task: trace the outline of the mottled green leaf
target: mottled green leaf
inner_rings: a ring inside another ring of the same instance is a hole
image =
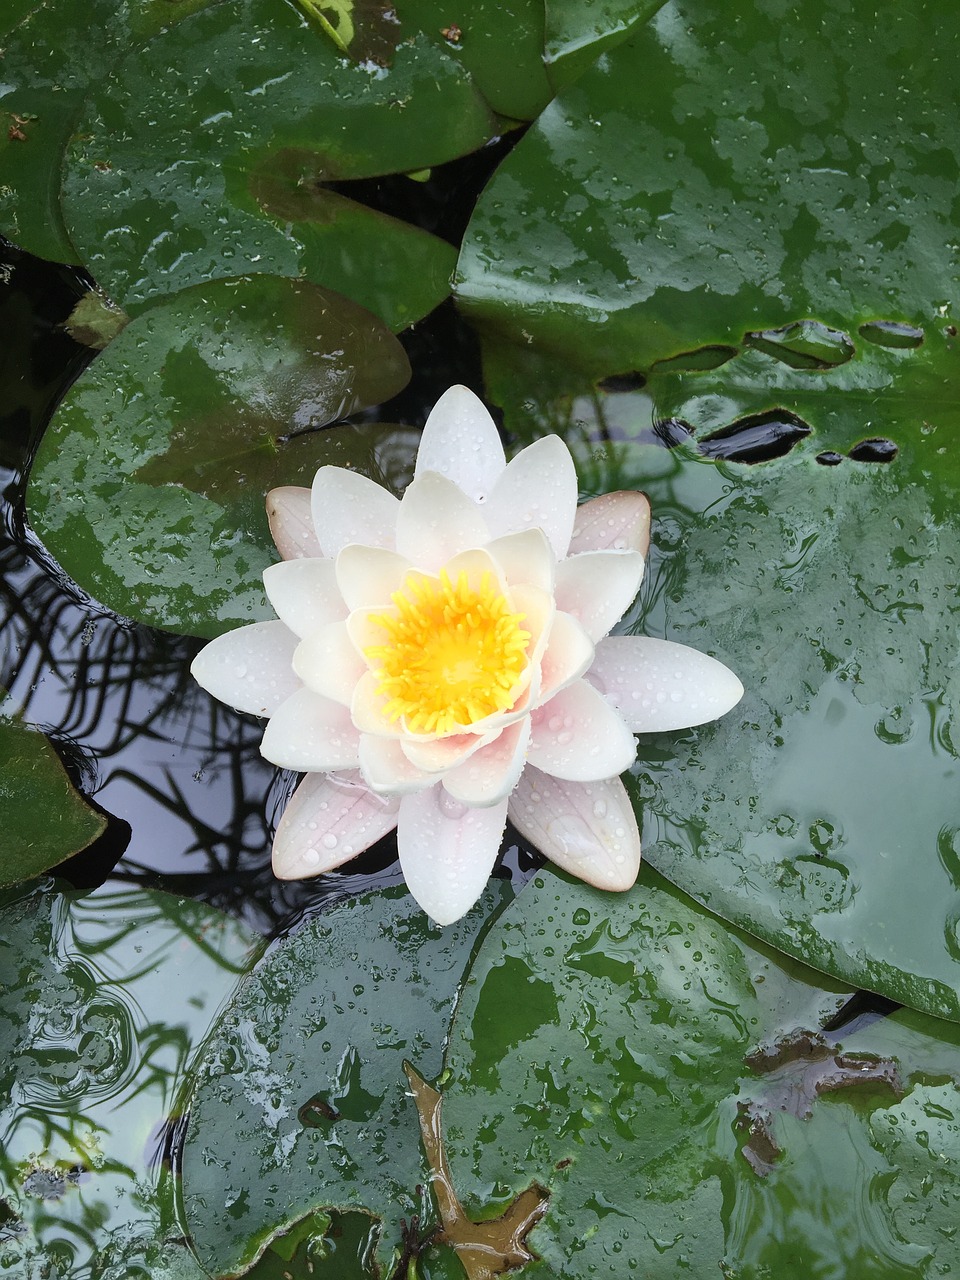
[[[470,77],[445,50],[415,31],[400,46],[390,69],[348,61],[337,47],[291,6],[274,0],[226,0],[186,19],[133,52],[92,93],[68,154],[64,180],[65,218],[84,261],[101,285],[132,313],[148,299],[217,276],[255,271],[294,276],[309,272],[314,282],[337,288],[350,273],[352,227],[370,223],[359,211],[316,226],[330,215],[313,207],[305,223],[269,211],[272,197],[261,203],[263,178],[291,179],[309,195],[325,182],[412,170],[440,163],[479,147],[502,128]],[[396,272],[395,253],[410,253],[416,234],[406,236],[382,218],[387,235],[365,264],[370,277]],[[424,283],[414,281],[415,261],[403,277],[411,286],[410,311],[423,305]],[[335,261],[346,245],[347,268]],[[419,252],[430,242],[420,233]]]
[[[106,829],[106,821],[102,814],[91,808],[75,789],[54,748],[41,731],[12,716],[0,689],[0,830],[4,832],[0,860],[0,885],[9,885],[30,879],[53,867],[87,846]]]
[[[7,894],[0,910],[0,1132],[0,1245],[4,1274],[14,1276],[156,1276],[166,1280],[202,1280],[202,1273],[182,1242],[167,1199],[158,1192],[159,1164],[154,1162],[168,1117],[177,1114],[179,1090],[193,1053],[216,1012],[254,956],[259,943],[243,926],[209,907],[151,891],[102,889],[88,895],[58,894],[49,887],[16,897]]]
[[[311,429],[394,395],[406,383],[410,369],[400,346],[380,321],[353,303],[303,282],[256,276],[217,282],[187,290],[129,324],[69,393],[45,436],[32,473],[28,499],[33,524],[66,571],[98,599],[123,614],[174,630],[210,636],[243,622],[269,616],[260,579],[263,568],[277,558],[268,534],[263,498],[277,484],[307,484],[330,451],[323,433]]]
[[[466,235],[458,269],[457,292],[468,315],[499,341],[554,358],[553,375],[571,389],[586,378],[626,373],[709,344],[739,345],[744,334],[812,319],[849,333],[876,319],[925,326],[957,305],[960,131],[930,125],[960,115],[960,9],[907,0],[892,10],[871,0],[815,0],[785,8],[751,0],[672,0],[556,98],[503,164],[481,197]],[[506,399],[495,361],[488,370],[493,398]]]
[[[663,0],[550,0],[545,0],[546,19],[545,48],[548,76],[555,91],[577,79],[601,53],[626,38],[636,25],[646,21],[664,4]]]
[[[645,869],[637,886],[625,895],[606,895],[547,873],[535,879],[490,930],[473,965],[454,1023],[446,1062],[454,1077],[445,1092],[444,1120],[455,1182],[472,1207],[491,1213],[534,1177],[552,1188],[547,1216],[530,1238],[542,1257],[529,1274],[610,1277],[629,1275],[800,1279],[814,1275],[876,1280],[917,1280],[952,1273],[960,1264],[954,1223],[960,1189],[960,1028],[907,1014],[908,1033],[882,1027],[829,1035],[816,1028],[843,1003],[843,991],[818,989],[820,976],[726,928]]]
[[[248,1265],[292,1222],[317,1209],[365,1210],[384,1221],[375,1252],[383,1269],[400,1242],[400,1218],[420,1214],[421,1228],[428,1231],[434,1211],[421,1185],[425,1181],[416,1110],[408,1095],[402,1062],[409,1058],[423,1073],[435,1075],[458,986],[479,933],[509,891],[496,881],[467,918],[442,930],[430,923],[405,891],[378,893],[335,907],[278,945],[239,988],[205,1053],[191,1107],[191,1119],[183,1153],[184,1204],[199,1259],[213,1273],[235,1273]]]

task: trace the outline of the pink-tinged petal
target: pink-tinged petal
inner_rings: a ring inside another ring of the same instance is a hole
[[[636,597],[644,571],[644,558],[640,553],[629,551],[598,551],[580,554],[564,560],[557,566],[556,599],[557,607],[577,619],[594,642],[607,634],[620,619]]]
[[[435,783],[435,777],[427,774],[410,762],[396,738],[385,738],[363,733],[360,738],[359,755],[361,774],[373,791],[400,794],[422,789]]]
[[[417,456],[415,476],[432,471],[450,479],[473,500],[481,502],[487,498],[506,465],[503,447],[493,420],[480,399],[465,386],[457,385],[448,389],[436,403],[425,424]]]
[[[326,625],[346,618],[347,611],[337,585],[334,562],[326,559],[301,558],[286,561],[270,566],[264,571],[263,579],[269,601],[281,620],[301,638]]]
[[[295,633],[280,621],[268,621],[241,627],[218,637],[206,645],[194,659],[189,669],[202,688],[227,705],[260,716],[271,716],[282,703],[302,686],[292,667],[293,654],[299,641]]]
[[[271,490],[266,497],[266,509],[270,531],[278,551],[285,561],[304,557],[319,558],[322,553],[313,523],[311,505],[311,494],[308,488],[292,486],[283,486]]]
[[[396,549],[422,570],[437,572],[451,559],[462,551],[485,544],[489,538],[486,523],[477,506],[455,483],[434,472],[423,472],[409,485],[402,499],[396,527]]]
[[[632,550],[647,556],[650,539],[650,503],[645,494],[632,491],[618,491],[592,498],[578,508],[569,549],[569,555],[578,555],[585,552],[603,550]]]
[[[623,720],[594,688],[579,679],[532,713],[533,727],[528,759],[538,768],[554,776],[573,781],[585,782],[618,775],[632,764],[636,755],[636,742]]]
[[[569,450],[558,436],[546,436],[524,449],[510,462],[494,488],[483,510],[493,538],[539,526],[547,536],[558,559],[566,555],[575,519],[578,490],[576,473]]]
[[[385,489],[361,474],[344,468],[326,466],[317,470],[312,489],[312,518],[324,556],[335,558],[343,548],[352,543],[393,549],[400,501]]]
[[[691,647],[655,638],[623,636],[606,638],[598,644],[594,662],[587,675],[590,682],[622,716],[634,733],[671,731],[699,725],[718,718],[733,708],[743,695],[743,686],[735,674],[719,661]]]
[[[528,765],[510,800],[508,812],[511,822],[525,839],[563,870],[603,890],[624,891],[634,885],[640,864],[641,848],[637,822],[624,786],[619,776],[591,782],[573,782],[556,779]]]
[[[529,717],[506,727],[494,741],[482,747],[467,759],[444,776],[443,785],[449,795],[469,806],[484,807],[498,804],[510,795],[524,768],[531,727]]]
[[[455,767],[479,750],[489,738],[471,733],[462,733],[439,737],[404,737],[401,745],[406,758],[417,768],[431,774],[437,774]]]
[[[366,607],[383,607],[389,605],[392,594],[399,589],[412,566],[408,560],[389,549],[353,544],[340,551],[335,563],[336,580],[343,598],[350,610]]]
[[[293,657],[293,670],[308,688],[347,707],[351,705],[357,683],[367,671],[367,666],[354,647],[345,622],[335,622],[305,637],[297,648]]]
[[[495,539],[484,548],[496,561],[507,584],[526,583],[552,594],[555,586],[556,560],[552,547],[542,529],[534,528]]]
[[[562,689],[579,679],[591,666],[595,652],[593,643],[580,624],[568,614],[558,611],[553,618],[545,651],[541,663],[541,679],[538,703],[546,702]]]
[[[399,737],[403,731],[400,720],[392,721],[387,718],[383,710],[388,700],[376,691],[379,682],[372,672],[368,671],[357,681],[350,707],[351,720],[360,734],[368,733],[380,736]]]
[[[399,807],[399,798],[374,795],[364,784],[359,774],[352,771],[338,774],[308,774],[295,791],[278,826],[273,845],[273,872],[281,881],[306,878],[329,871],[356,856],[396,827]]]
[[[439,785],[402,798],[398,826],[398,851],[404,878],[412,895],[427,914],[440,925],[452,923],[466,913],[482,893],[498,854],[506,820],[507,800],[488,808],[469,808],[453,798]]]
[[[358,767],[359,734],[353,725],[347,708],[308,689],[302,688],[286,700],[277,710],[266,727],[260,749],[262,756],[276,765],[301,771],[320,772]]]

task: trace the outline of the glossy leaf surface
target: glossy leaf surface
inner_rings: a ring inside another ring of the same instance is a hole
[[[178,1234],[167,1202],[157,1194],[158,1166],[155,1162],[190,1058],[219,1007],[253,957],[259,943],[245,928],[213,909],[153,891],[103,889],[88,895],[58,894],[49,886],[16,896],[6,894],[0,910],[0,1160],[0,1228],[5,1275],[158,1276],[165,1280],[199,1280],[203,1276],[188,1250],[172,1239]]]
[[[394,395],[406,383],[410,370],[400,345],[375,317],[345,299],[302,282],[256,276],[190,289],[129,324],[66,397],[44,439],[33,470],[28,500],[33,523],[63,567],[95,597],[123,614],[169,629],[210,636],[240,623],[269,616],[260,579],[262,569],[277,559],[267,528],[263,499],[278,484],[307,484],[331,450],[322,432],[308,430]]]
[[[445,1091],[444,1116],[448,1149],[460,1195],[489,1212],[535,1176],[553,1191],[546,1217],[530,1238],[542,1257],[529,1274],[620,1277],[633,1271],[658,1277],[728,1275],[753,1280],[760,1276],[935,1277],[958,1267],[958,1246],[947,1220],[955,1208],[960,1168],[960,1033],[956,1026],[907,1015],[908,1032],[880,1027],[833,1036],[817,1034],[817,1026],[845,1000],[841,989],[819,990],[817,975],[730,930],[646,870],[628,895],[606,895],[546,873],[529,884],[483,941],[455,1019],[447,1060],[455,1078]]]
[[[91,96],[70,149],[64,180],[65,217],[82,258],[100,284],[131,312],[146,299],[219,276],[255,271],[294,276],[309,270],[316,283],[336,286],[325,265],[349,242],[352,223],[364,228],[365,216],[356,212],[345,226],[335,219],[322,229],[275,211],[275,183],[291,183],[310,194],[325,182],[413,170],[441,163],[477,148],[500,130],[497,120],[468,74],[432,41],[417,35],[401,44],[389,69],[348,61],[334,43],[291,6],[271,0],[227,0],[190,17],[133,52]],[[389,239],[366,265],[371,275],[395,272]]]
[[[0,829],[4,833],[0,859],[0,885],[10,885],[39,875],[87,846],[106,829],[106,821],[102,814],[91,808],[75,789],[54,748],[41,731],[7,715],[0,690]]]
[[[316,1208],[363,1209],[385,1221],[376,1251],[382,1270],[400,1242],[399,1218],[419,1214],[424,1230],[432,1220],[433,1206],[416,1189],[425,1181],[416,1111],[408,1095],[402,1061],[410,1059],[424,1075],[439,1073],[441,1049],[460,980],[481,929],[506,899],[507,887],[494,881],[468,917],[442,930],[432,925],[405,891],[387,891],[337,906],[278,945],[239,988],[205,1053],[193,1100],[182,1164],[185,1208],[200,1261],[213,1273],[235,1273],[252,1263],[278,1232]]]
[[[688,733],[642,737],[632,784],[643,827],[645,858],[717,913],[839,978],[941,1016],[960,1018],[958,755],[960,696],[956,664],[960,543],[955,516],[960,488],[956,340],[933,330],[919,350],[893,350],[862,342],[856,358],[829,372],[799,371],[759,351],[747,352],[712,372],[653,378],[644,392],[610,394],[584,406],[583,479],[592,488],[640,487],[650,494],[654,543],[636,617],[638,628],[715,653],[736,671],[747,689],[742,704],[719,722]],[[763,416],[800,420],[807,427],[784,456],[754,465],[707,461],[695,451],[738,443],[720,432]],[[694,443],[671,452],[644,444],[672,421],[694,431]],[[856,443],[882,435],[895,450],[891,462],[854,461]],[[601,431],[614,442],[597,447]]]
[[[558,96],[499,169],[477,205],[460,257],[457,290],[469,316],[500,340],[556,359],[554,375],[572,384],[572,370],[594,377],[624,373],[711,344],[739,344],[744,334],[812,319],[841,329],[880,319],[923,325],[953,304],[958,276],[956,192],[960,181],[960,136],[956,130],[929,128],[930,121],[954,120],[960,109],[960,11],[909,0],[892,12],[870,0],[816,0],[784,10],[750,0],[673,0]],[[502,401],[494,368],[490,390]]]
[[[602,52],[625,39],[637,25],[648,20],[664,4],[663,0],[581,0],[545,0],[546,21],[545,48],[548,76],[555,90],[577,79]]]

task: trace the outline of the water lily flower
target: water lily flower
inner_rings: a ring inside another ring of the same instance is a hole
[[[425,424],[413,480],[400,499],[355,471],[329,466],[319,469],[311,489],[282,488],[267,496],[271,530],[283,560],[264,572],[265,590],[278,619],[239,628],[208,643],[192,664],[193,675],[214,697],[268,719],[260,751],[272,763],[306,773],[278,825],[273,848],[274,872],[291,880],[330,871],[396,828],[401,869],[411,893],[433,919],[444,925],[461,917],[479,897],[497,856],[507,819],[555,864],[598,887],[623,891],[635,883],[641,839],[621,775],[636,757],[635,733],[686,728],[721,716],[740,700],[743,685],[722,663],[691,648],[658,639],[608,634],[637,596],[649,539],[649,503],[637,492],[610,493],[577,506],[578,486],[572,456],[558,436],[541,438],[507,463],[495,425],[480,401],[464,387],[450,388]]]

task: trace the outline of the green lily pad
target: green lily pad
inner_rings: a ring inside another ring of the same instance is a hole
[[[260,941],[239,923],[208,907],[153,891],[102,889],[90,894],[57,894],[49,885],[18,896],[6,895],[0,910],[0,1123],[4,1136],[0,1157],[0,1241],[5,1275],[161,1276],[164,1280],[202,1280],[202,1272],[177,1236],[172,1207],[158,1188],[159,1166],[151,1163],[168,1117],[178,1114],[178,1094],[191,1057],[220,1006],[257,953]]]
[[[467,918],[443,930],[431,925],[404,890],[378,893],[337,906],[277,946],[239,988],[207,1048],[191,1104],[191,1117],[182,1157],[184,1207],[198,1257],[212,1274],[235,1274],[247,1267],[293,1222],[318,1209],[363,1210],[384,1221],[375,1252],[383,1276],[401,1238],[399,1218],[419,1214],[421,1229],[428,1230],[434,1211],[426,1195],[416,1109],[408,1095],[402,1062],[409,1058],[424,1074],[439,1072],[441,1048],[461,977],[481,929],[507,896],[507,885],[495,881]]]
[[[56,261],[76,263],[80,261],[64,224],[60,207],[60,172],[64,150],[90,87],[104,81],[111,67],[132,45],[213,0],[151,0],[147,3],[131,3],[127,0],[48,0],[43,4],[5,1],[0,27],[3,38],[0,84],[0,232],[33,254]]]
[[[960,1264],[960,1247],[953,1229],[960,1180],[960,1027],[908,1015],[907,1032],[874,1028],[831,1036],[816,1029],[843,1001],[843,991],[819,989],[820,976],[723,926],[646,868],[633,891],[609,896],[549,874],[536,878],[497,921],[479,949],[455,1017],[446,1061],[453,1076],[443,1099],[448,1153],[460,1197],[489,1214],[534,1177],[552,1189],[546,1216],[529,1239],[542,1258],[528,1272],[540,1275],[744,1277],[852,1276],[887,1280],[950,1275]]]
[[[465,313],[497,341],[552,358],[561,385],[650,367],[655,361],[717,344],[738,346],[746,332],[771,330],[810,319],[847,332],[878,319],[925,327],[954,304],[959,280],[956,192],[960,183],[960,132],[929,128],[932,120],[955,120],[960,112],[960,10],[907,0],[880,27],[875,10],[860,4],[855,20],[832,0],[815,0],[784,10],[753,0],[672,0],[556,98],[499,169],[479,200],[463,244],[455,288]],[[505,395],[494,359],[487,384],[498,401]]]
[[[263,568],[277,558],[267,531],[264,494],[278,484],[307,484],[331,450],[322,433],[311,429],[393,396],[407,381],[410,367],[398,342],[376,318],[350,301],[304,282],[256,276],[193,287],[128,324],[69,393],[44,437],[31,475],[28,503],[33,524],[66,571],[97,599],[121,613],[161,627],[208,637],[243,622],[269,617],[260,579]]]
[[[956,340],[933,331],[918,350],[899,350],[863,343],[857,358],[827,372],[801,371],[758,351],[748,351],[713,372],[652,378],[645,392],[606,395],[581,447],[584,483],[601,487],[641,487],[651,496],[654,542],[640,604],[629,625],[715,653],[736,670],[747,690],[742,703],[720,722],[682,733],[642,737],[632,782],[649,861],[718,914],[827,973],[942,1017],[960,1018],[960,840],[956,799],[960,782],[960,691],[956,642],[960,605],[960,535],[956,522],[960,475]],[[670,452],[635,442],[672,423],[685,422],[704,451],[737,444],[723,433],[775,418],[805,425],[788,455],[752,466],[706,460],[690,445]],[[865,439],[886,440],[887,463],[854,461]]]
[[[3,851],[0,857],[0,885],[10,885],[36,877],[83,849],[104,832],[107,824],[104,816],[92,808],[75,789],[54,748],[41,731],[9,715],[0,690],[0,829],[4,831]]]
[[[549,79],[555,91],[574,81],[606,50],[625,39],[636,26],[646,21],[664,4],[665,0],[614,0],[546,0],[545,52]]]
[[[369,242],[370,217],[341,203],[309,199],[326,182],[420,169],[469,153],[503,129],[473,81],[450,54],[416,31],[398,47],[391,67],[353,63],[291,6],[270,0],[227,0],[189,17],[132,52],[92,92],[67,156],[63,184],[65,218],[84,262],[101,285],[133,314],[146,300],[214,277],[255,271],[293,276],[309,271],[315,283],[338,287],[357,265],[350,241],[356,226]],[[410,310],[423,306],[424,283],[415,278],[429,239],[379,220],[388,237],[365,266],[369,275],[397,273],[395,256],[414,255],[402,277],[411,288]],[[296,220],[277,210],[277,187],[293,187],[279,202],[305,209]],[[335,263],[345,246],[353,267]]]

